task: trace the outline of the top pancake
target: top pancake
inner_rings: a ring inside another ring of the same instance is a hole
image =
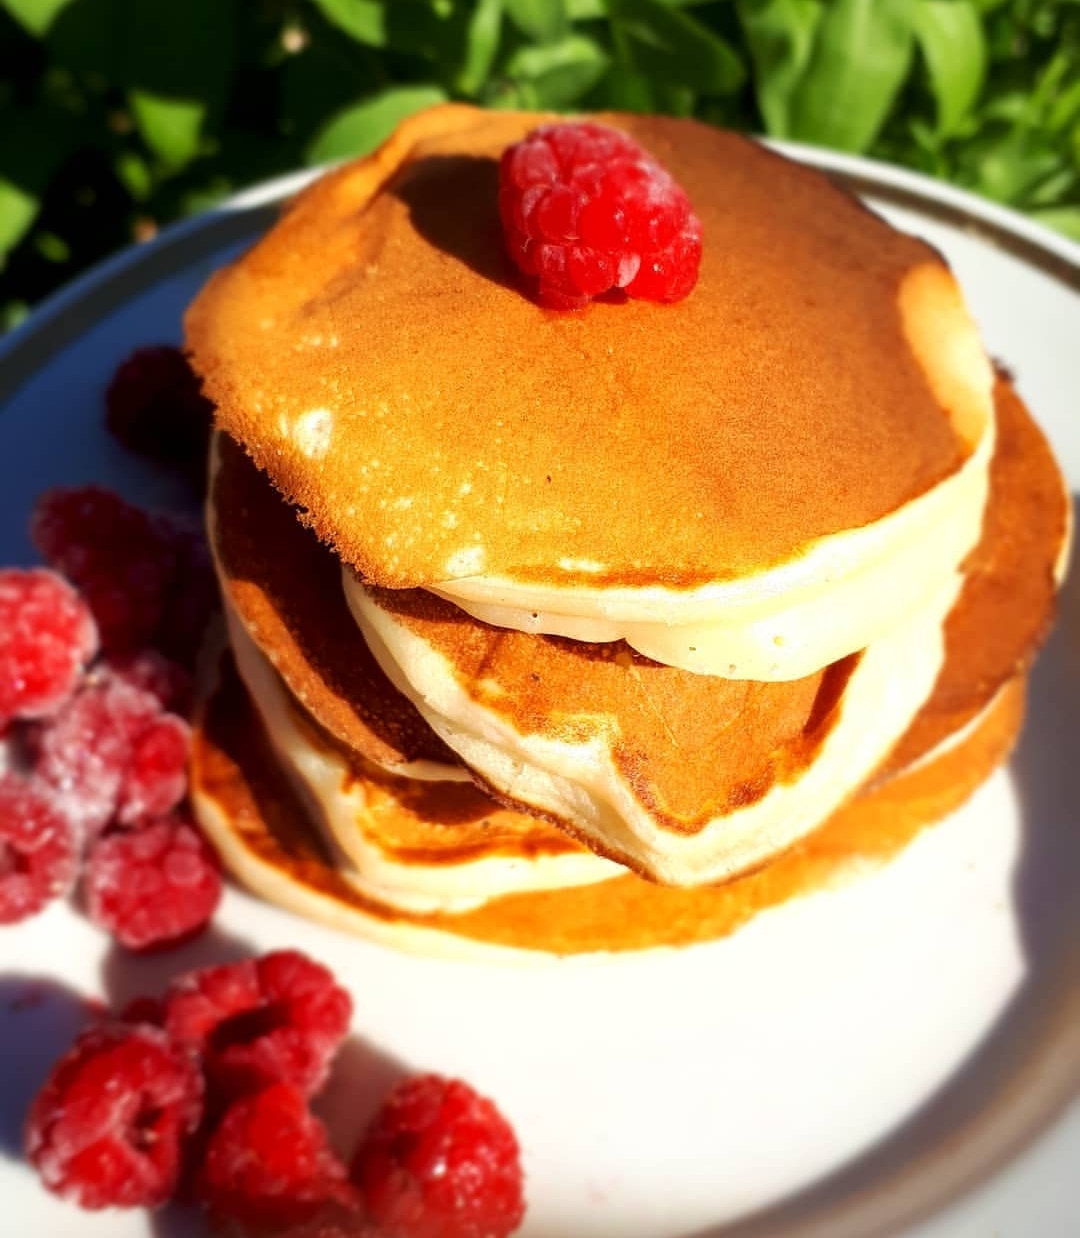
[[[345,166],[314,185],[246,257],[214,277],[187,314],[188,342],[221,421],[325,540],[369,582],[388,587],[430,586],[477,574],[523,583],[687,590],[797,561],[817,539],[875,523],[955,474],[975,446],[987,393],[963,376],[972,340],[953,348],[952,325],[969,325],[950,273],[933,249],[894,230],[821,177],[736,136],[691,121],[627,116],[600,118],[629,131],[683,184],[704,227],[704,255],[698,288],[678,305],[594,303],[579,313],[546,312],[522,293],[504,256],[496,204],[497,159],[506,146],[551,117],[447,107],[418,115],[372,158]]]

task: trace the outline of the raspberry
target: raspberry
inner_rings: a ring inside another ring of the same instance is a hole
[[[31,537],[42,556],[80,589],[98,624],[103,648],[108,652],[135,649],[151,643],[162,620],[166,600],[176,572],[176,551],[169,537],[149,515],[104,488],[89,486],[80,488],[51,490],[39,498],[31,522]]]
[[[232,1221],[248,1227],[276,1228],[309,1220],[331,1201],[348,1201],[352,1196],[344,1166],[331,1149],[325,1126],[309,1112],[304,1094],[285,1082],[233,1101],[210,1137],[195,1178],[195,1192],[217,1222]]]
[[[192,729],[184,720],[172,714],[162,714],[135,740],[120,791],[117,814],[118,821],[124,824],[134,824],[146,819],[163,816],[179,803],[185,794],[187,783],[187,763]]]
[[[91,612],[71,587],[55,573],[42,569],[26,570],[0,570],[0,728],[13,718],[40,718],[56,711],[74,689],[84,665],[92,659],[98,648],[97,630]]]
[[[96,668],[54,719],[40,728],[36,738],[38,774],[56,791],[59,805],[79,829],[92,835],[102,830],[118,813],[125,824],[135,822],[143,809],[162,815],[182,799],[186,786],[186,751],[187,723],[162,711],[157,697],[116,676],[106,666]],[[183,752],[178,744],[182,734],[185,739]]]
[[[115,654],[104,659],[104,666],[111,677],[155,697],[162,709],[184,716],[190,713],[193,691],[192,675],[181,665],[167,658],[156,649],[144,649],[135,653]]]
[[[202,1084],[196,1065],[157,1029],[146,1027],[102,1026],[84,1032],[57,1065],[31,1107],[26,1125],[26,1150],[47,1188],[89,1209],[162,1205],[172,1195],[179,1175],[183,1139],[194,1130],[201,1116]]]
[[[155,646],[184,666],[193,667],[204,638],[210,619],[219,606],[219,593],[208,546],[201,523],[189,528],[175,519],[159,521],[159,527],[172,546],[176,561],[176,570],[155,638]]]
[[[509,254],[521,271],[536,279],[540,304],[557,309],[577,308],[613,289],[623,289],[628,297],[671,303],[685,297],[696,284],[701,255],[701,227],[683,190],[662,167],[625,133],[590,122],[543,125],[503,152],[499,173],[499,209]]]
[[[140,348],[130,355],[117,369],[106,391],[106,424],[115,437],[129,450],[162,464],[181,468],[194,478],[203,479],[212,415],[212,403],[201,393],[199,381],[182,353],[176,347],[161,345]]]
[[[365,1134],[353,1160],[352,1179],[361,1188],[368,1217],[390,1238],[504,1238],[516,1229],[524,1217],[523,1183],[518,1144],[513,1130],[492,1103],[461,1082],[429,1074],[408,1079],[393,1090]]]
[[[112,933],[121,944],[135,951],[172,945],[192,935],[206,925],[220,901],[222,887],[219,860],[207,842],[181,817],[174,815],[131,832],[107,835],[94,844],[87,857],[83,881],[89,918]]]
[[[0,924],[14,923],[35,914],[48,902],[70,890],[76,874],[78,859],[74,833],[70,824],[58,810],[43,788],[13,773],[0,774]]]
[[[192,972],[173,983],[166,995],[165,1028],[175,1042],[203,1056],[207,1079],[228,1097],[258,1089],[280,1080],[311,1096],[324,1084],[333,1056],[347,1032],[352,1012],[351,998],[326,969],[295,950],[281,950],[258,958]]]

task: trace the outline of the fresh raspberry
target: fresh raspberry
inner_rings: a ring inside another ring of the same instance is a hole
[[[88,607],[62,578],[47,569],[20,570],[0,569],[0,728],[14,718],[40,718],[56,711],[73,691],[83,668],[96,654],[98,643],[97,628]]]
[[[187,765],[192,731],[188,723],[173,714],[160,714],[135,741],[120,790],[116,820],[125,825],[136,824],[149,818],[163,816],[178,804],[185,794],[187,785]]]
[[[347,1203],[332,1201],[323,1205],[316,1213],[305,1221],[272,1230],[273,1238],[386,1238],[385,1233],[366,1220],[358,1209],[358,1201]]]
[[[148,514],[100,486],[52,490],[39,497],[31,522],[31,537],[42,556],[80,589],[98,624],[103,648],[108,652],[136,649],[153,643],[177,569],[176,552],[171,539]]]
[[[154,697],[163,709],[184,716],[190,714],[193,692],[193,677],[186,668],[167,658],[156,649],[145,649],[137,652],[111,655],[104,660],[104,666],[112,677]]]
[[[115,437],[129,450],[162,464],[182,469],[194,478],[203,479],[213,406],[201,391],[199,381],[182,353],[174,346],[160,345],[140,348],[131,354],[117,369],[106,391],[106,424]]]
[[[590,122],[543,125],[506,150],[500,162],[499,208],[509,255],[522,272],[537,279],[538,300],[548,308],[575,309],[613,289],[623,289],[628,297],[671,303],[685,297],[696,284],[701,255],[701,227],[684,192],[667,171],[625,133]]]
[[[139,1024],[148,1024],[158,1027],[162,1026],[164,1015],[164,1007],[162,1001],[158,998],[147,995],[141,995],[131,1000],[122,1008],[117,1017],[122,1023]]]
[[[186,939],[206,925],[220,901],[222,886],[219,861],[210,846],[186,820],[176,814],[129,832],[110,834],[97,841],[88,853],[84,874],[84,889],[89,917],[114,935],[121,944],[133,950],[165,947]]]
[[[425,1074],[404,1081],[390,1094],[363,1137],[352,1166],[352,1179],[361,1189],[368,1217],[390,1238],[503,1238],[519,1227],[524,1215],[523,1179],[518,1144],[512,1128],[493,1105],[465,1083]]]
[[[66,893],[72,886],[78,868],[78,851],[72,827],[43,788],[9,771],[0,775],[0,924],[14,923],[35,914],[53,899]]]
[[[160,1206],[172,1196],[179,1174],[183,1141],[201,1120],[202,1082],[196,1065],[158,1029],[146,1027],[103,1026],[85,1031],[58,1063],[30,1109],[26,1129],[27,1154],[48,1188],[86,1208]]]
[[[195,1192],[215,1220],[265,1229],[300,1223],[317,1215],[322,1207],[332,1201],[348,1202],[353,1196],[344,1165],[333,1152],[325,1127],[308,1109],[304,1094],[287,1083],[279,1083],[234,1101],[211,1134],[195,1177]]]
[[[158,698],[114,674],[105,665],[94,668],[82,687],[50,722],[41,726],[36,737],[38,774],[55,790],[60,807],[80,830],[92,836],[118,816],[125,823],[134,823],[144,810],[161,816],[179,802],[186,790],[186,750],[187,724],[173,715],[162,712]],[[185,736],[185,747],[182,752],[178,741]]]
[[[202,1056],[208,1080],[226,1097],[255,1090],[282,1080],[311,1096],[324,1084],[334,1054],[346,1035],[352,1014],[352,1001],[327,969],[294,950],[280,950],[259,957],[191,973],[172,983],[165,997],[165,1027],[175,1042]]]

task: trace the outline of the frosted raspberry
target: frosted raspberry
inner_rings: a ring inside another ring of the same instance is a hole
[[[304,1094],[288,1084],[280,1083],[234,1101],[210,1136],[195,1178],[195,1193],[218,1223],[232,1221],[248,1227],[279,1227],[311,1219],[330,1201],[348,1201],[352,1195],[344,1165],[333,1152],[324,1125],[309,1112]]]
[[[134,653],[108,655],[103,664],[107,673],[113,678],[151,695],[158,701],[162,709],[184,716],[190,713],[193,691],[192,673],[178,663],[171,660],[155,649],[145,649]]]
[[[140,348],[130,355],[117,369],[106,391],[106,423],[109,429],[128,449],[162,464],[181,469],[200,480],[204,472],[212,415],[212,404],[201,392],[199,381],[182,353],[176,347],[161,345]]]
[[[463,1082],[426,1074],[409,1079],[396,1087],[373,1120],[356,1153],[352,1169],[352,1180],[361,1188],[367,1215],[388,1238],[503,1238],[519,1227],[524,1215],[523,1179],[518,1144],[512,1129],[493,1104]]]
[[[628,297],[671,303],[685,297],[696,284],[701,255],[701,227],[682,188],[628,134],[591,122],[543,125],[503,152],[500,167],[499,209],[509,254],[520,270],[537,281],[538,300],[545,306],[560,309],[577,308],[613,289],[623,289]]]
[[[108,490],[91,486],[49,491],[38,499],[31,522],[31,539],[45,559],[80,589],[97,622],[105,651],[135,649],[150,644],[162,621],[165,605],[177,570],[176,552],[172,541],[149,515]]]
[[[222,886],[218,857],[193,826],[176,814],[129,832],[106,835],[92,846],[87,857],[83,881],[88,914],[92,920],[112,933],[123,946],[136,950],[169,946],[188,938],[206,925],[220,901]]]
[[[87,1208],[158,1206],[166,1202],[174,1191],[179,1174],[183,1139],[195,1129],[201,1115],[202,1083],[196,1066],[156,1028],[108,1026],[85,1031],[56,1066],[30,1109],[26,1129],[26,1152],[47,1188]]]
[[[332,1058],[348,1030],[352,1011],[351,1000],[327,969],[294,950],[281,950],[256,958],[193,972],[175,981],[166,994],[165,1028],[176,1042],[202,1055],[208,1080],[227,1096],[253,1090],[284,1080],[308,1095],[314,1094],[326,1079]]]
[[[25,570],[0,569],[0,729],[14,718],[41,718],[55,711],[73,691],[83,668],[93,657],[99,645],[96,626],[88,608],[71,587],[55,573],[42,569]]]
[[[37,772],[55,790],[60,807],[79,829],[91,835],[101,830],[119,814],[125,822],[134,822],[143,806],[161,815],[182,799],[186,786],[186,758],[176,745],[180,735],[187,735],[187,724],[162,711],[157,697],[116,676],[105,666],[94,669],[82,687],[50,722],[40,728],[37,738]]]
[[[14,923],[35,914],[53,899],[64,894],[71,888],[78,867],[78,851],[72,826],[58,810],[47,793],[33,782],[10,772],[0,774],[0,924]]]

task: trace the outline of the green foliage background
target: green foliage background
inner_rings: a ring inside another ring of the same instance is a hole
[[[1050,226],[1080,239],[1080,0],[0,0],[0,329],[15,324],[33,302],[101,256],[179,217],[203,209],[237,188],[283,171],[370,150],[406,113],[441,99],[462,99],[494,107],[657,110],[878,157],[918,168],[1028,212]]]

